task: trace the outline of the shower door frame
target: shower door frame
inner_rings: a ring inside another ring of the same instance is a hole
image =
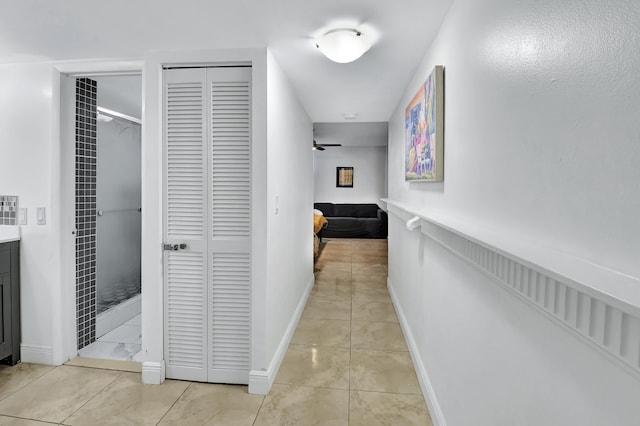
[[[53,341],[54,361],[64,362],[78,356],[78,340],[76,304],[76,214],[75,199],[76,193],[75,184],[76,162],[75,131],[75,80],[80,77],[123,75],[139,75],[143,77],[144,61],[122,61],[90,62],[78,62],[58,63],[54,65],[55,71],[59,73],[60,83],[59,88],[60,110],[60,194],[60,246],[62,266],[61,287],[61,303],[53,305],[56,311],[53,318],[60,321],[60,327],[54,327]],[[142,98],[142,111],[145,107],[144,88]],[[145,178],[143,173],[142,178],[143,188]],[[144,230],[144,216],[141,223]],[[140,258],[144,258],[144,248]]]

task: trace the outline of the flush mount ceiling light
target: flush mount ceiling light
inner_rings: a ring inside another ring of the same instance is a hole
[[[352,62],[359,58],[371,48],[371,41],[360,31],[353,29],[336,29],[328,32],[317,39],[316,46],[326,57],[335,62],[340,63],[347,63]]]

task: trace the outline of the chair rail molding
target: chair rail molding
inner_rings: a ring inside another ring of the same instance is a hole
[[[516,241],[472,223],[451,217],[445,212],[426,209],[415,209],[403,203],[383,198],[391,215],[406,224],[407,232],[420,232],[471,264],[545,315],[574,333],[591,346],[640,379],[640,279],[602,266],[519,239]]]

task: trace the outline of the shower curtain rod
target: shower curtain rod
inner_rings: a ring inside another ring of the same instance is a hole
[[[140,119],[115,111],[99,106],[97,106],[97,111],[110,116],[119,118],[124,119],[131,122],[139,124],[142,124],[142,121]]]

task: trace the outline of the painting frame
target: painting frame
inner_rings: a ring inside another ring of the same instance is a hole
[[[442,182],[444,178],[444,69],[443,65],[436,65],[405,109],[405,126],[404,130],[405,156],[405,181],[414,182]]]
[[[338,166],[340,167],[336,167],[336,187],[341,188],[353,188],[353,183],[354,167],[344,167]]]

